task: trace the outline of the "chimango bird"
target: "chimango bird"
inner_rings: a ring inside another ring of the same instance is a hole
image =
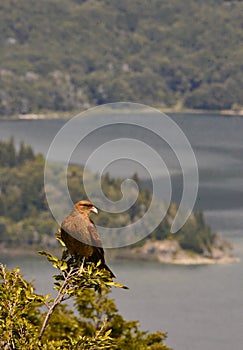
[[[61,225],[61,239],[65,244],[69,253],[77,258],[85,258],[85,262],[94,262],[96,265],[99,261],[101,262],[100,267],[110,272],[111,277],[116,277],[115,276],[105,262],[104,251],[102,247],[102,243],[98,232],[95,225],[89,216],[92,213],[98,214],[98,210],[90,201],[83,200],[76,203],[73,208],[72,212],[65,218]]]

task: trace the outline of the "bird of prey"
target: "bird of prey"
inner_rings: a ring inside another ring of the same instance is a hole
[[[73,208],[72,212],[65,218],[61,225],[61,239],[65,244],[69,253],[77,258],[85,258],[85,262],[93,262],[97,264],[99,261],[101,262],[100,267],[110,272],[111,277],[116,277],[115,276],[105,262],[104,253],[101,240],[95,225],[89,216],[92,213],[98,214],[98,210],[90,201],[83,200],[76,203]]]

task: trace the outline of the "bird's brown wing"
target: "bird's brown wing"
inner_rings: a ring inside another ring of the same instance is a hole
[[[104,252],[103,248],[102,247],[102,243],[98,232],[95,226],[91,221],[89,225],[88,224],[88,228],[92,242],[92,246],[94,247],[94,251],[93,255],[94,261],[95,262],[97,263],[100,259],[102,263],[105,263]]]
[[[90,225],[88,225],[88,229],[90,233],[90,236],[92,240],[93,249],[93,253],[89,260],[95,263],[98,263],[98,261],[101,261],[101,268],[103,268],[110,272],[112,278],[115,277],[115,276],[108,266],[107,266],[105,262],[104,251],[102,247],[102,243],[98,232],[95,226],[92,221],[90,221]]]
[[[88,230],[91,238],[91,243],[92,241],[91,245],[93,246],[102,248],[102,244],[100,236],[96,228],[96,227],[92,221],[90,221],[88,226],[87,227]]]
[[[65,218],[61,225],[62,229],[71,236],[77,240],[81,242],[92,246],[93,245],[93,241],[91,235],[91,233],[89,229],[90,221],[85,218],[79,213],[76,212],[78,211],[73,211],[70,215]]]

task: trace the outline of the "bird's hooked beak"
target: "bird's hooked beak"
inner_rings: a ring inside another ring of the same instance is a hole
[[[91,213],[92,212],[98,215],[98,210],[94,205],[91,209]]]

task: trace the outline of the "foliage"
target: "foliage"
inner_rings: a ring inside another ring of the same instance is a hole
[[[0,141],[0,234],[0,242],[4,242],[5,244],[17,247],[27,245],[34,245],[43,246],[56,244],[54,239],[49,236],[55,233],[55,223],[48,210],[45,196],[43,179],[44,159],[42,155],[35,155],[31,147],[25,145],[22,141],[18,150],[15,148],[13,139],[7,142]]]
[[[0,341],[0,347],[6,349],[34,349],[31,347],[32,339],[40,326],[40,312],[38,308],[44,302],[45,298],[34,293],[34,289],[31,283],[25,281],[17,268],[11,271],[6,270],[4,266],[0,264],[0,278],[1,282],[0,287],[0,332],[1,336]]]
[[[69,256],[65,249],[61,259],[42,250],[41,254],[46,256],[53,266],[58,269],[58,274],[54,276],[54,285],[57,292],[56,297],[53,299],[48,296],[37,295],[31,283],[25,281],[17,268],[9,272],[4,266],[0,264],[0,329],[1,335],[0,344],[1,348],[14,350],[15,349],[31,350],[38,349],[59,350],[114,349],[142,349],[153,349],[170,350],[164,343],[166,334],[158,332],[150,334],[138,330],[138,323],[134,321],[126,321],[119,315],[114,301],[107,297],[112,287],[128,288],[113,281],[108,272],[93,264],[85,264],[84,260],[80,262]],[[62,302],[73,297],[78,316]],[[43,313],[43,307],[47,307],[47,313]]]
[[[125,1],[109,0],[92,1],[78,0],[47,0],[43,3],[35,0],[2,0],[0,7],[0,38],[1,52],[0,75],[0,116],[51,111],[65,111],[78,110],[97,104],[124,100],[156,105],[163,107],[182,106],[191,108],[210,109],[242,108],[242,55],[242,17],[243,1],[207,0],[202,2],[191,0],[182,1],[178,0]]]
[[[179,230],[175,236],[179,243],[180,243],[181,247],[187,250],[191,250],[198,253],[210,253],[212,249],[212,246],[217,236],[215,232],[206,224],[203,213],[199,211],[192,215],[186,223],[181,230]]]
[[[175,204],[171,204],[168,210],[167,214],[165,218],[162,222],[152,234],[150,238],[161,240],[174,237],[173,238],[177,240],[182,248],[186,250],[190,250],[194,252],[201,253],[210,253],[216,239],[217,235],[206,223],[203,212],[201,211],[196,211],[195,213],[191,214],[187,221],[181,229],[172,236],[171,237],[169,233],[171,224],[173,221],[177,212],[177,207]]]
[[[96,328],[101,326],[105,319],[105,329],[111,329],[110,336],[116,340],[116,349],[142,350],[143,349],[169,349],[162,342],[167,338],[165,333],[158,332],[151,334],[139,330],[139,325],[137,321],[126,321],[122,316],[118,314],[118,311],[114,301],[108,298],[108,294],[110,293],[110,289],[104,288],[98,296],[94,291],[86,291],[83,293],[82,298],[77,297],[75,304],[79,313],[83,315],[88,333],[92,334]]]
[[[26,145],[22,142],[20,144],[19,151],[16,150],[13,137],[8,142],[0,141],[0,161],[1,167],[5,166],[12,167],[22,164],[28,160],[34,160],[35,156],[33,151],[31,147]]]

